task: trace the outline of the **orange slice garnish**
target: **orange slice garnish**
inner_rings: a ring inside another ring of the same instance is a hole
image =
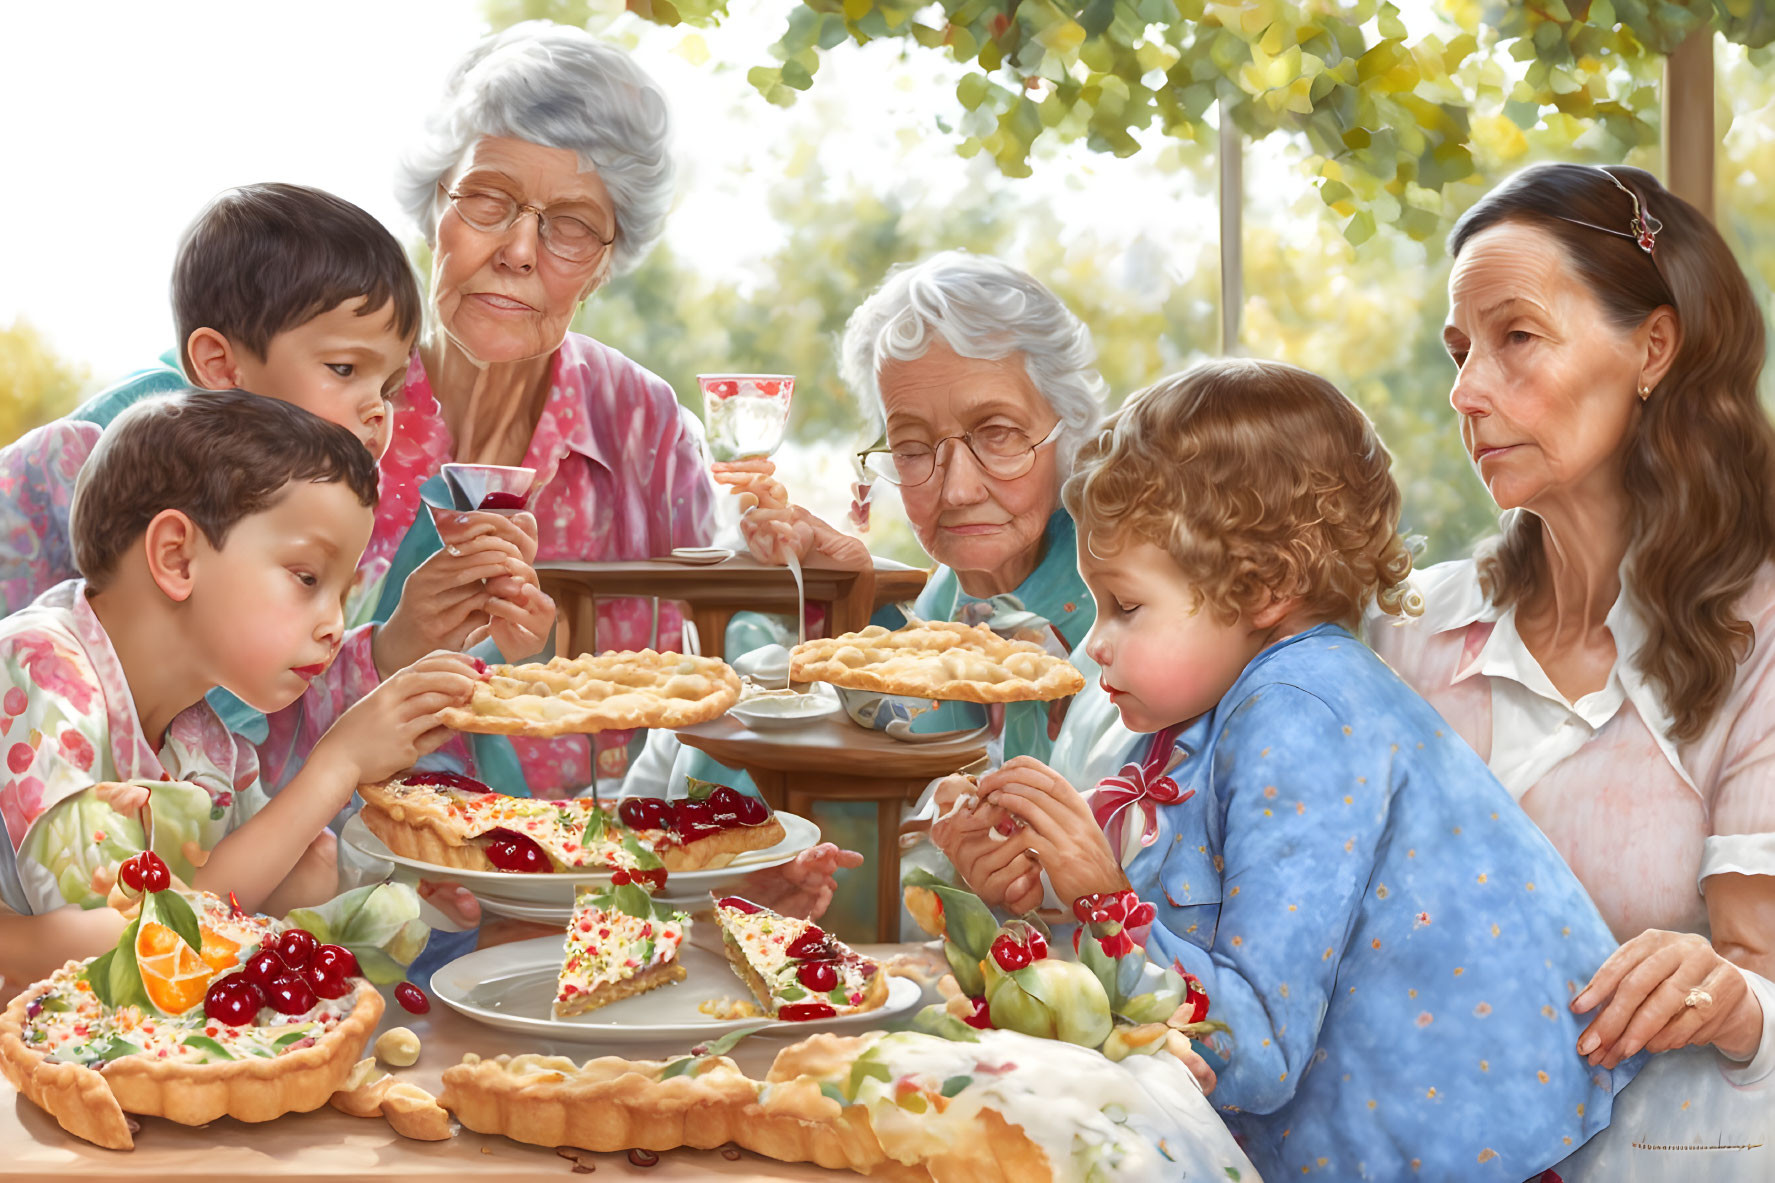
[[[150,922],[140,925],[136,945],[136,955],[145,990],[151,1002],[162,1012],[169,1015],[182,1014],[203,1002],[209,984],[222,967],[206,959],[210,954],[209,942],[213,936],[218,942],[215,955],[222,954],[224,945],[234,944],[207,930],[203,930],[204,953],[194,950],[170,927]],[[234,964],[231,955],[226,965]]]

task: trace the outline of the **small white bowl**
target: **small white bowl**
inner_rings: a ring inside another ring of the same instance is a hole
[[[841,706],[835,695],[816,692],[789,694],[778,692],[767,692],[744,699],[731,708],[729,714],[754,731],[789,730],[816,719],[836,713]]]

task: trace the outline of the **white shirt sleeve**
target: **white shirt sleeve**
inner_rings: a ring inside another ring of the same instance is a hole
[[[1741,1088],[1762,1083],[1775,1073],[1775,983],[1748,969],[1737,967],[1744,977],[1753,995],[1760,1003],[1763,1016],[1762,1035],[1757,1050],[1749,1061],[1741,1064],[1722,1056],[1722,1073],[1729,1083]]]

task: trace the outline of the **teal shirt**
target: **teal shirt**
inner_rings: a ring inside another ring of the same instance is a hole
[[[1095,604],[1078,570],[1076,525],[1062,508],[1050,517],[1043,538],[1043,555],[1035,570],[1010,594],[1024,610],[1054,625],[1070,651],[1079,647],[1095,620]],[[979,598],[964,592],[954,570],[939,565],[914,605],[915,614],[925,620],[990,619],[994,608],[1010,608],[1005,597]],[[1003,751],[1006,761],[1025,754],[1047,763],[1053,746],[1048,731],[1049,702],[1018,702],[1006,705]],[[913,721],[913,731],[939,732],[965,728],[971,715],[962,704],[943,703],[939,708]],[[891,629],[901,627],[906,619],[892,604],[880,610],[871,622]]]
[[[1042,556],[1035,569],[1011,594],[1023,610],[1054,624],[1070,650],[1079,647],[1095,620],[1095,604],[1078,570],[1076,526],[1062,508],[1052,514],[1044,531]],[[914,611],[922,620],[953,620],[972,609],[986,619],[994,607],[1009,608],[1006,597],[984,599],[965,594],[953,569],[939,566],[914,604]],[[1004,759],[1026,754],[1046,762],[1054,745],[1047,732],[1049,704],[1045,702],[1007,704],[1003,741]],[[742,771],[725,767],[698,751],[691,756],[687,775],[755,792],[750,778]],[[914,731],[939,732],[973,726],[964,705],[947,703],[913,721]],[[905,617],[896,606],[887,605],[870,622],[893,630],[906,624]],[[746,650],[735,648],[736,630],[730,628],[727,637],[730,656]]]

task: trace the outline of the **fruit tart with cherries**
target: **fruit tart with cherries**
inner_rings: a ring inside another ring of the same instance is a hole
[[[360,787],[365,825],[397,856],[461,870],[535,872],[610,871],[643,872],[663,884],[663,872],[691,872],[723,867],[741,854],[774,846],[786,836],[782,824],[762,800],[710,782],[691,780],[689,797],[675,802],[649,797],[626,798],[612,811],[590,797],[553,801],[502,795],[475,779],[451,773],[414,771],[387,782]]]
[[[189,898],[171,888],[171,875],[160,856],[148,852],[124,863],[118,878],[141,891],[140,912],[111,951],[84,962],[73,962],[18,994],[0,1017],[0,1069],[18,1090],[76,1136],[114,1150],[134,1147],[128,1113],[160,1116],[186,1125],[201,1125],[224,1116],[255,1122],[319,1108],[344,1084],[383,1012],[383,1001],[346,948],[321,943],[308,931],[244,911],[203,892]]]
[[[737,975],[745,982],[767,1015],[790,1021],[818,1020],[879,1009],[889,997],[887,977],[878,963],[859,954],[807,920],[785,916],[738,895],[715,899],[715,914],[722,931],[726,956]]]

